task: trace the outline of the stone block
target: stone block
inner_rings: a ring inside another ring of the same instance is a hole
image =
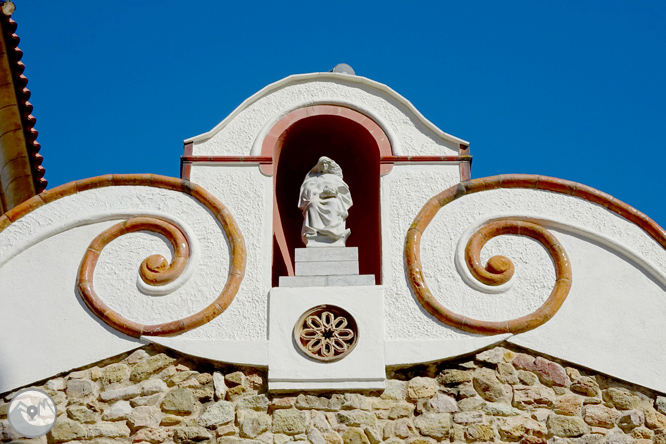
[[[489,369],[479,369],[475,374],[473,380],[474,387],[481,397],[488,401],[495,402],[503,400],[508,397],[501,382],[496,377],[495,372]]]
[[[551,435],[567,438],[580,436],[590,432],[590,426],[584,422],[582,418],[575,416],[567,416],[555,414],[551,414],[547,420],[548,429]]]
[[[156,410],[158,409],[148,406],[139,406],[134,409],[129,417],[128,424],[134,432],[138,429],[147,427],[152,428],[158,427],[160,425],[163,415]]]
[[[666,397],[658,396],[655,403],[656,408],[660,413],[665,414],[666,414]]]
[[[403,381],[391,379],[386,381],[386,388],[381,396],[382,399],[391,400],[405,400],[407,395],[407,382]]]
[[[354,275],[359,273],[359,266],[358,261],[327,261],[325,262],[303,262],[295,264],[295,272],[296,276],[321,276],[344,275]]]
[[[214,394],[216,400],[224,400],[226,396],[227,388],[225,383],[224,376],[218,372],[213,373]]]
[[[470,412],[473,410],[480,410],[486,402],[482,399],[477,396],[476,397],[461,399],[459,403],[456,405],[456,409],[447,413],[457,412],[459,408],[461,412]],[[441,396],[446,396],[445,394]],[[493,404],[492,402],[489,404]]]
[[[72,379],[67,382],[66,393],[69,398],[75,398],[79,399],[89,395],[92,395],[96,393],[96,384],[89,380],[83,379]]]
[[[295,248],[295,262],[314,262],[337,261],[358,261],[358,247],[329,247],[325,248]]]
[[[376,418],[374,414],[370,412],[359,410],[353,410],[349,411],[343,411],[336,413],[336,419],[338,423],[343,424],[350,427],[371,426],[372,427],[376,425]]]
[[[115,421],[128,419],[132,412],[132,408],[129,402],[121,400],[116,402],[103,412],[102,419],[106,421]]]
[[[266,412],[270,404],[270,400],[266,396],[262,394],[263,395],[252,395],[242,398],[238,401],[236,406],[237,410],[247,409]]]
[[[468,411],[464,412],[460,412],[453,415],[453,419],[455,423],[462,424],[469,424],[482,423],[484,420],[484,416],[483,412],[479,411]]]
[[[639,396],[625,389],[612,387],[603,391],[603,397],[605,401],[610,402],[619,410],[627,410],[636,409],[640,404],[641,400]]]
[[[425,414],[418,416],[414,422],[416,427],[424,435],[429,436],[440,440],[446,436],[447,436],[448,432],[452,425],[451,414],[445,413],[425,413]]]
[[[320,276],[281,276],[279,279],[279,287],[290,287],[294,288],[299,287],[313,287],[336,286],[370,286],[375,285],[375,279],[374,275],[365,275],[352,274],[348,275]]]
[[[306,432],[309,421],[309,412],[307,412],[295,409],[282,409],[280,410],[276,410],[273,414],[272,431],[275,433],[282,433],[288,435],[296,435]]]
[[[271,418],[268,414],[251,410],[245,410],[238,412],[238,419],[240,435],[245,438],[256,438],[271,427]]]
[[[181,444],[188,444],[208,440],[212,437],[211,433],[206,429],[201,427],[190,426],[188,427],[175,428],[174,433],[174,442]]]
[[[218,401],[218,402],[208,407],[204,414],[199,417],[197,421],[199,425],[206,427],[228,423],[234,420],[235,416],[234,407],[232,403],[225,401]]]
[[[96,422],[97,418],[96,413],[84,406],[80,405],[72,405],[67,407],[67,413],[70,418],[81,423],[92,423]]]
[[[189,390],[181,388],[177,388],[169,392],[162,401],[162,410],[169,413],[188,414],[192,413],[194,410],[196,401],[193,393]]]
[[[344,444],[370,444],[370,443],[365,433],[359,428],[353,427],[346,430],[342,435],[342,439]]]
[[[130,380],[133,382],[139,382],[149,378],[151,375],[160,371],[167,367],[176,360],[163,354],[158,354],[158,355],[147,357],[140,360],[135,366],[130,375]]]
[[[436,380],[434,378],[422,377],[415,377],[409,381],[407,387],[407,391],[409,398],[414,399],[429,398],[436,394],[438,388]]]
[[[468,440],[473,442],[484,441],[492,441],[496,434],[495,430],[491,424],[472,424],[465,428],[465,436]]]
[[[321,287],[326,286],[327,282],[326,276],[280,276],[279,279],[279,287]]]
[[[329,276],[327,278],[327,286],[370,286],[375,285],[375,275],[357,275],[351,275]]]
[[[85,439],[87,434],[85,427],[79,423],[71,420],[60,418],[56,422],[50,433],[52,441],[57,443],[59,442],[70,441],[80,439]]]

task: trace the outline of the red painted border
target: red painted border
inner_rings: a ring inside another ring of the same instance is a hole
[[[189,142],[184,145],[184,152],[182,157],[181,155],[181,179],[190,180],[191,172],[191,161],[188,161],[185,159],[193,157],[193,142]]]
[[[461,163],[459,167],[460,171],[461,181],[471,180],[471,170],[472,158],[469,154],[469,145],[460,144],[460,156],[465,157],[469,156],[469,163]]]
[[[269,156],[197,156],[185,155],[180,157],[183,162],[190,162],[195,163],[199,162],[210,163],[246,163],[269,164],[273,164],[273,158]],[[382,156],[379,163],[392,164],[398,162],[410,163],[413,162],[471,162],[473,156]]]
[[[272,158],[272,163],[261,164],[260,169],[267,175],[273,175],[274,171],[274,166],[277,162],[279,158],[281,143],[279,143],[284,132],[298,121],[305,119],[309,117],[326,115],[331,116],[339,116],[353,121],[361,125],[372,135],[376,142],[380,152],[380,158],[393,156],[392,147],[388,137],[381,127],[373,120],[367,116],[349,108],[337,105],[316,105],[302,108],[291,112],[279,120],[271,129],[265,137],[262,144],[261,157],[268,157]],[[380,166],[380,175],[384,175],[391,171],[393,164],[385,164]]]

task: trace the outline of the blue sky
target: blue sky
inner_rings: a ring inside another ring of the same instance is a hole
[[[209,130],[243,101],[266,85],[291,74],[329,70],[339,62],[349,63],[358,74],[386,84],[411,101],[425,116],[444,131],[471,142],[472,178],[507,173],[543,174],[581,182],[616,196],[666,226],[664,166],[666,159],[663,130],[666,126],[666,2],[574,1],[378,2],[347,1],[325,2],[253,2],[144,0],[129,2],[14,0],[24,58],[49,188],[77,179],[109,173],[153,173],[178,176],[183,139]]]

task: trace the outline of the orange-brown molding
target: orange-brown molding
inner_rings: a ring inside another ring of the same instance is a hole
[[[460,171],[461,181],[471,180],[471,171],[472,159],[469,153],[469,145],[464,144],[460,144],[460,155],[464,157],[469,156],[469,162],[465,163],[460,163],[459,167]]]
[[[265,175],[273,175],[275,166],[279,158],[281,145],[280,141],[286,131],[298,121],[314,116],[338,116],[356,122],[365,128],[374,138],[378,148],[380,157],[393,156],[392,147],[389,138],[381,127],[371,118],[353,109],[338,105],[314,105],[297,109],[289,113],[276,122],[264,138],[262,144],[261,157],[267,157],[272,159],[272,163],[261,163],[260,168]],[[379,174],[384,175],[391,171],[393,164],[381,164]]]
[[[208,163],[244,163],[267,164],[272,164],[273,158],[269,156],[210,156],[200,155],[196,156],[190,155],[184,155],[180,157],[182,162],[199,163],[197,162]],[[385,164],[392,164],[398,162],[406,162],[404,163],[417,162],[471,162],[472,156],[394,156],[384,156],[380,157],[380,163]]]
[[[466,247],[465,258],[469,269],[476,278],[489,285],[499,285],[508,281],[513,273],[513,265],[509,259],[502,256],[494,256],[484,268],[480,263],[479,252],[488,240],[498,235],[507,234],[527,235],[542,243],[554,260],[556,272],[556,283],[548,299],[535,312],[523,317],[507,321],[496,322],[476,320],[448,310],[433,296],[424,279],[420,257],[420,239],[426,228],[440,209],[450,203],[466,195],[494,189],[531,188],[574,196],[599,205],[637,225],[664,248],[666,248],[666,231],[644,214],[607,194],[590,187],[567,180],[535,175],[502,175],[461,182],[431,198],[423,207],[414,220],[407,233],[405,244],[405,256],[408,279],[418,301],[433,316],[441,322],[467,332],[486,335],[505,333],[521,333],[538,327],[553,317],[567,297],[572,282],[570,262],[564,249],[554,236],[541,226],[527,221],[505,220],[486,224],[471,236]]]
[[[380,165],[380,174],[385,175],[391,171],[394,163],[441,163],[460,162],[461,180],[466,180],[470,178],[470,173],[472,158],[469,154],[469,145],[460,144],[460,156],[395,156],[389,139],[381,127],[371,118],[355,110],[339,105],[315,105],[297,109],[289,113],[274,124],[263,140],[261,154],[257,156],[223,156],[193,155],[193,142],[187,142],[184,147],[184,152],[181,158],[181,177],[189,179],[192,163],[246,163],[259,164],[263,174],[272,175],[279,156],[281,144],[279,143],[285,132],[298,121],[314,116],[321,116],[325,115],[338,116],[351,120],[363,126],[374,138],[379,149]]]
[[[210,321],[226,310],[233,300],[244,276],[246,263],[246,252],[244,239],[237,224],[228,209],[216,198],[200,186],[185,180],[170,177],[148,174],[123,174],[121,175],[107,175],[71,182],[35,196],[0,216],[0,233],[16,221],[40,207],[56,200],[87,190],[115,186],[144,186],[167,189],[187,194],[196,199],[210,211],[223,228],[230,246],[231,256],[231,264],[225,286],[216,300],[198,313],[176,321],[153,325],[143,325],[124,318],[105,305],[97,296],[93,287],[93,279],[94,269],[101,250],[114,239],[126,233],[147,230],[164,235],[174,247],[174,257],[170,265],[166,265],[166,259],[158,255],[152,255],[141,263],[140,274],[145,283],[156,285],[163,285],[176,279],[182,272],[189,256],[189,248],[185,236],[172,224],[155,218],[137,217],[115,225],[103,232],[93,240],[85,254],[79,271],[78,288],[82,297],[93,313],[110,326],[130,336],[138,337],[144,335],[160,336],[175,335],[198,327]]]
[[[184,144],[184,149],[183,156],[181,156],[180,169],[180,175],[181,179],[190,180],[191,176],[191,166],[192,162],[188,162],[184,160],[187,157],[192,157],[193,151],[193,142],[189,142]]]

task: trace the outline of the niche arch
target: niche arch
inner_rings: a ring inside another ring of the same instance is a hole
[[[349,185],[354,204],[349,211],[347,226],[353,232],[347,241],[347,247],[359,247],[359,273],[375,275],[375,284],[381,284],[381,249],[380,176],[389,172],[393,165],[380,163],[380,158],[393,155],[390,142],[384,131],[371,118],[352,109],[336,105],[316,105],[295,110],[280,119],[267,134],[262,144],[261,156],[272,157],[272,163],[261,165],[263,173],[273,176],[273,235],[272,286],[278,286],[280,276],[292,276],[294,272],[294,249],[304,247],[300,237],[303,213],[297,208],[300,186],[305,176],[321,156],[329,156],[342,167],[345,182]]]

